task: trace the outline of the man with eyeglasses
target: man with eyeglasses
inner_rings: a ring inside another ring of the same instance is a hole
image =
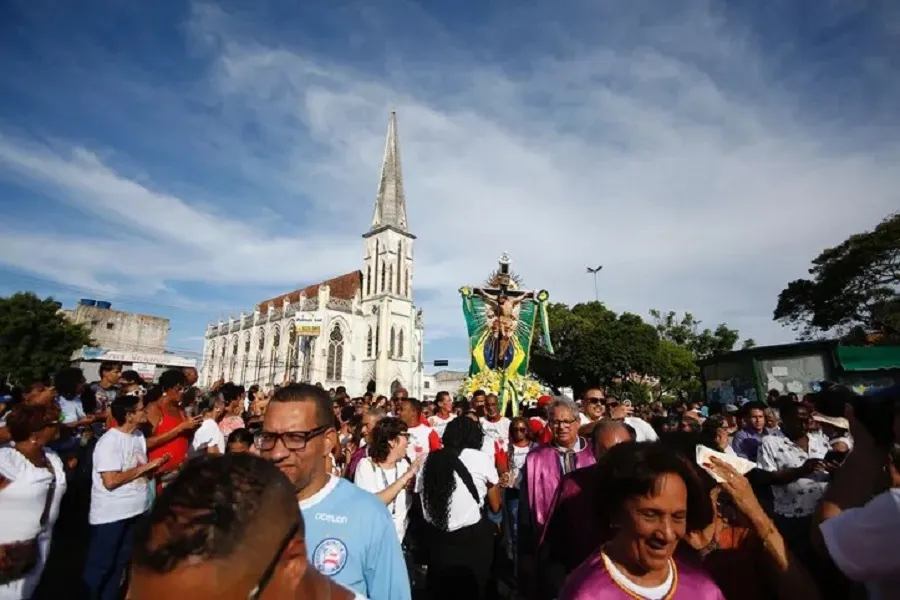
[[[520,557],[519,570],[520,579],[534,577],[537,546],[548,517],[554,497],[562,477],[576,469],[592,465],[596,462],[592,448],[584,438],[579,437],[578,406],[568,397],[558,397],[551,403],[549,411],[549,425],[552,435],[551,442],[532,450],[527,456],[520,491],[518,541]],[[534,591],[534,582],[530,579],[522,579],[520,589]]]
[[[364,596],[377,600],[410,600],[411,594],[405,562],[390,513],[381,500],[344,479],[330,475],[327,466],[327,458],[338,443],[334,422],[332,400],[324,390],[305,384],[292,384],[278,390],[271,399],[264,418],[262,431],[255,436],[255,445],[260,454],[281,470],[293,484],[296,498],[307,526],[306,535],[309,560],[321,573]]]
[[[310,568],[307,558],[304,520],[297,511],[293,486],[276,467],[261,458],[247,454],[231,454],[222,456],[206,456],[193,460],[164,491],[136,535],[129,597],[133,600],[153,600],[168,598],[256,600],[295,599],[316,600],[365,600]]]

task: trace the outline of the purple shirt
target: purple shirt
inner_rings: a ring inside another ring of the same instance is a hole
[[[761,432],[757,432],[748,426],[734,434],[732,442],[732,448],[738,456],[756,463],[759,448],[763,438],[766,434],[765,431]]]

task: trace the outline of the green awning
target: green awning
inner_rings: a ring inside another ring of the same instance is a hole
[[[900,346],[873,346],[869,347],[839,346],[836,350],[836,359],[844,371],[866,371],[900,369]]]

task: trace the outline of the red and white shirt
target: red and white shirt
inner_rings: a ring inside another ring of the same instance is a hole
[[[425,424],[420,424],[416,426],[408,429],[410,438],[407,450],[407,455],[410,461],[414,461],[420,454],[426,454],[434,450],[440,449],[442,446],[441,440],[436,431],[431,427]]]
[[[494,421],[492,421],[485,417],[481,417],[480,423],[485,435],[486,440],[489,438],[495,445],[496,444],[505,452],[509,442],[509,434],[510,420],[504,416]]]
[[[429,425],[433,428],[439,437],[442,438],[447,425],[457,416],[452,412],[446,420],[437,415],[431,416],[428,420]]]

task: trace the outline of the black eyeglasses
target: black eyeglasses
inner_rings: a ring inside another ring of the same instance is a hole
[[[279,433],[264,431],[257,432],[254,437],[254,443],[259,450],[266,451],[270,450],[275,447],[276,443],[280,439],[287,449],[293,451],[300,451],[305,449],[309,441],[323,434],[333,427],[330,425],[324,425],[308,431],[291,431]]]
[[[299,522],[295,522],[288,531],[281,543],[277,551],[255,586],[247,596],[248,600],[257,600],[260,596],[272,578],[282,555],[291,541],[298,533],[300,526]]]
[[[587,403],[592,404],[598,404],[602,402],[604,398],[600,397],[590,397],[585,399]]]

